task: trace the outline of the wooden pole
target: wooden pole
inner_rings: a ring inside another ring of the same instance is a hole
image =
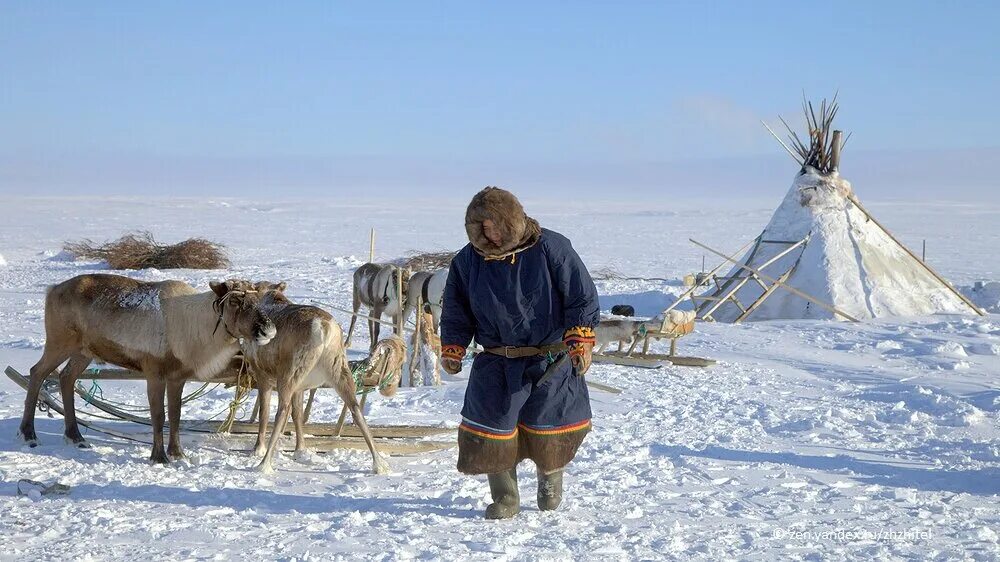
[[[830,166],[832,171],[839,171],[840,160],[842,144],[842,131],[838,130],[834,130],[832,135],[831,148],[831,162]]]
[[[403,337],[404,331],[404,316],[405,304],[403,298],[403,270],[400,266],[396,268],[397,284],[397,296],[398,310],[396,320],[396,333],[399,337]],[[403,373],[403,368],[400,364],[399,371],[399,380],[402,381]]]
[[[763,273],[756,269],[741,263],[693,239],[688,239],[693,243],[731,262],[741,268],[754,273],[759,277],[771,283],[775,283],[789,291],[833,313],[841,316],[846,319],[857,323],[857,319],[801,291]]]
[[[985,312],[955,288],[928,265],[905,246],[886,228],[865,209],[854,195],[849,197],[852,203],[870,220],[886,233],[887,236],[902,248],[902,249],[922,266],[933,276],[974,311],[978,316],[985,316]]]
[[[415,320],[415,330],[412,342],[412,353],[410,354],[409,377],[409,383],[411,387],[417,386],[416,381],[416,373],[418,370],[418,364],[421,353],[421,332],[422,310],[422,298],[418,296],[417,305],[417,312]]]
[[[370,246],[369,259],[369,263],[375,263],[375,229],[373,226],[370,231]]]
[[[699,289],[699,283],[695,283],[692,287],[688,288],[684,293],[677,298],[677,300],[660,313],[665,319],[667,314],[682,302],[686,298]],[[733,255],[734,258],[740,255],[752,244],[758,240],[755,239],[746,244],[735,253]],[[709,278],[727,263],[723,260],[719,265],[709,272],[707,272],[705,278]],[[632,348],[635,348],[634,342]],[[631,353],[631,348],[629,352]]]
[[[741,305],[736,298],[736,295],[741,288],[754,277],[749,275],[729,287],[725,293],[715,293],[726,296],[720,296],[716,302],[705,312],[701,314],[701,318],[707,320],[713,320],[710,316],[728,301],[731,301],[742,309]],[[766,261],[759,265],[757,269],[762,270],[774,263],[804,244],[808,241],[808,236],[785,249]],[[667,322],[665,317],[664,322]]]
[[[395,272],[397,284],[396,289],[397,295],[398,311],[396,317],[394,318],[396,334],[402,337],[403,333],[403,314],[405,307],[402,290],[403,282],[403,269],[397,266]]]

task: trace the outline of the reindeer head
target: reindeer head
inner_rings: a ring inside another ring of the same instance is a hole
[[[261,281],[255,284],[255,290],[261,294],[261,307],[265,313],[271,312],[276,307],[292,304],[283,292],[287,289],[287,283],[283,281],[277,283],[273,283],[268,281]]]
[[[210,282],[210,286],[216,297],[213,306],[218,316],[216,330],[223,327],[229,336],[237,340],[248,339],[255,341],[259,345],[266,345],[276,336],[276,329],[273,323],[261,309],[261,299],[263,295],[257,290],[256,286],[245,280],[231,279],[223,282]]]

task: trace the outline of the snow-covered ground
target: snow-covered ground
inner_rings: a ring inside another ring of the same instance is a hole
[[[367,452],[340,451],[299,462],[283,455],[270,477],[253,472],[254,458],[225,450],[239,438],[185,436],[189,460],[163,467],[147,464],[148,447],[85,432],[95,448],[79,451],[61,443],[62,419],[37,415],[42,446],[29,450],[15,439],[24,393],[3,376],[0,390],[0,560],[64,559],[328,559],[332,558],[522,560],[705,558],[710,559],[998,559],[1000,551],[1000,314],[983,317],[947,316],[885,320],[861,324],[794,321],[739,325],[703,324],[679,345],[683,354],[717,358],[720,364],[708,369],[670,367],[655,371],[595,364],[589,378],[624,389],[621,395],[593,391],[594,429],[568,473],[564,504],[556,513],[535,510],[533,469],[521,465],[522,514],[513,521],[487,522],[480,517],[489,497],[485,480],[455,473],[455,450],[391,459],[392,475],[370,476]],[[26,372],[42,349],[44,287],[79,273],[101,270],[100,264],[69,262],[59,251],[64,240],[116,238],[126,230],[147,229],[166,242],[201,235],[227,244],[234,262],[229,272],[149,271],[129,273],[141,279],[179,278],[198,285],[229,276],[288,281],[291,297],[349,309],[351,272],[367,255],[369,227],[377,228],[377,256],[391,259],[415,250],[455,249],[463,243],[463,205],[424,201],[277,201],[205,200],[59,199],[0,199],[0,252],[8,264],[0,268],[0,363]],[[593,271],[612,269],[626,276],[664,278],[668,281],[600,280],[602,307],[629,302],[641,313],[654,314],[682,290],[682,275],[700,269],[702,252],[687,242],[689,236],[730,254],[760,231],[778,201],[707,203],[636,204],[540,202],[526,198],[527,209],[544,225],[569,235]],[[1000,280],[1000,205],[881,204],[865,201],[877,217],[915,250],[927,238],[929,262],[958,286]],[[369,422],[457,426],[466,377],[459,375],[440,387],[403,388],[395,398],[373,397]],[[72,486],[66,497],[17,498],[16,483],[22,477]],[[186,409],[185,418],[210,417],[225,409],[231,394],[219,388]],[[144,385],[137,383],[102,384],[105,397],[144,405]],[[333,421],[341,406],[333,395],[320,393],[313,420]],[[104,426],[142,433],[140,426],[103,421]],[[354,345],[366,348],[366,333]]]

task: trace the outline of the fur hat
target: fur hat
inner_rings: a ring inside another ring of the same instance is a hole
[[[540,237],[541,229],[537,221],[526,215],[522,205],[512,193],[497,187],[487,187],[474,196],[467,209],[466,216],[466,229],[470,242],[479,253],[488,257],[498,257],[515,253],[535,244]],[[485,220],[492,220],[501,234],[502,241],[498,247],[485,236],[482,225]]]

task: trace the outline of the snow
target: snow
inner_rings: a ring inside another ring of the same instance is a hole
[[[969,307],[914,259],[852,201],[853,190],[849,182],[835,173],[827,176],[820,175],[810,168],[808,172],[798,175],[761,235],[762,242],[740,260],[774,278],[793,268],[785,283],[854,318],[865,319],[892,316],[916,316],[937,313],[972,313]],[[842,318],[831,311],[790,292],[780,290],[766,299],[746,319],[755,320],[811,318],[815,319]],[[736,298],[746,307],[758,300],[765,290],[756,283],[751,281],[737,291]],[[721,321],[733,321],[744,311],[728,301],[712,316]],[[746,276],[746,272],[736,265],[727,276]],[[794,249],[790,244],[807,238],[804,245]]]
[[[989,282],[963,288],[977,306],[989,312],[1000,312],[1000,282]]]
[[[1000,513],[1000,316],[936,315],[858,323],[790,319],[738,325],[702,323],[677,345],[679,354],[719,359],[713,368],[644,370],[600,363],[587,377],[624,390],[618,395],[593,390],[594,427],[567,473],[565,502],[557,512],[538,512],[534,504],[535,473],[529,462],[520,466],[522,512],[515,521],[489,522],[480,518],[489,498],[485,478],[459,475],[454,450],[391,458],[392,475],[374,476],[367,451],[276,457],[276,473],[265,476],[251,470],[258,460],[228,447],[251,448],[253,437],[184,435],[188,459],[165,467],[148,465],[148,447],[83,430],[95,447],[85,451],[62,444],[62,419],[37,413],[40,447],[29,450],[16,439],[24,392],[4,377],[0,388],[0,560],[55,559],[353,559],[550,560],[698,558],[703,559],[997,559]],[[229,272],[145,271],[127,274],[150,282],[174,277],[200,287],[212,279],[239,276],[288,282],[292,299],[350,309],[352,271],[367,252],[369,227],[378,229],[378,258],[389,260],[418,250],[462,245],[464,208],[458,203],[297,201],[72,199],[16,199],[0,207],[0,235],[9,264],[0,271],[0,363],[27,373],[44,346],[44,293],[47,286],[101,265],[52,259],[67,239],[110,239],[140,227],[172,240],[201,235],[228,245],[234,266]],[[720,211],[693,200],[662,205],[591,202],[558,206],[526,200],[526,208],[546,226],[568,235],[593,271],[609,267],[633,277],[663,277],[668,281],[599,280],[603,311],[618,303],[634,304],[639,315],[654,316],[683,291],[682,276],[700,268],[701,252],[686,242],[689,236],[730,252],[757,234],[772,212],[767,201],[724,203]],[[1000,206],[871,204],[870,208],[907,243],[927,237],[934,268],[961,286],[1000,278]],[[457,427],[467,373],[444,377],[442,387],[401,388],[395,397],[371,396],[367,412],[370,423]],[[184,418],[209,418],[225,410],[232,392],[217,387],[185,408]],[[140,382],[102,382],[104,397],[143,406],[146,386]],[[65,497],[17,497],[17,481],[22,478],[72,486]],[[332,393],[319,392],[312,420],[334,422],[342,406]],[[146,427],[98,420],[103,425],[149,438]],[[352,359],[367,348],[367,329],[357,330]],[[709,219],[727,228],[704,229]],[[345,327],[348,315],[331,311]]]
[[[2,254],[0,254],[0,266],[6,266],[7,264],[7,263]]]

